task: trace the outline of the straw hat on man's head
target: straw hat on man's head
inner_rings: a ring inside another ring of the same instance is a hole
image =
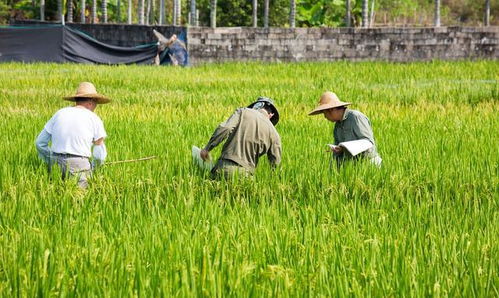
[[[328,91],[321,95],[318,106],[312,111],[308,114],[311,115],[315,115],[320,114],[329,109],[350,105],[350,103],[340,101],[336,94],[332,92]]]
[[[79,84],[79,85],[75,95],[72,96],[64,97],[65,100],[76,102],[77,101],[82,101],[90,99],[94,100],[97,104],[105,104],[110,102],[111,100],[108,98],[102,95],[97,93],[95,86],[92,83],[88,82],[83,82]]]

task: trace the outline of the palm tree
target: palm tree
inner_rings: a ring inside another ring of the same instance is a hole
[[[121,0],[117,0],[117,9],[116,18],[116,22],[119,23],[121,22]]]
[[[102,0],[102,13],[103,23],[107,23],[108,19],[107,10],[107,0]]]
[[[267,28],[269,27],[269,0],[264,0],[264,27]]]
[[[211,28],[216,28],[216,16],[217,0],[211,0],[211,15],[210,13],[211,21]]]
[[[160,0],[160,6],[159,21],[159,25],[163,25],[165,20],[165,0]]]
[[[62,21],[62,16],[63,12],[62,5],[63,7],[62,0],[57,0],[57,13],[56,20],[58,21]]]
[[[351,27],[351,4],[350,0],[346,0],[346,12],[345,23],[346,27]]]
[[[67,23],[72,23],[73,21],[73,4],[72,0],[68,0],[67,3]]]
[[[440,19],[440,0],[435,0],[435,8],[434,25],[436,27],[440,27],[441,24]]]
[[[375,0],[372,0],[371,5],[371,9],[369,19],[369,26],[367,27],[373,27],[374,23],[375,11]]]
[[[192,26],[196,26],[196,0],[191,0],[190,11],[190,25]]]
[[[296,0],[290,0],[290,17],[289,21],[290,25],[291,28],[295,28],[296,9]]]
[[[132,0],[128,0],[128,5],[127,10],[128,8],[127,15],[127,22],[128,24],[132,24]]]
[[[139,16],[139,24],[142,25],[144,24],[144,9],[145,1],[143,0],[139,0],[138,14]]]
[[[81,8],[80,21],[81,23],[85,23],[85,0],[80,0],[81,2]]]
[[[151,3],[151,0],[147,0],[147,6],[145,14],[145,24],[147,25],[151,24],[149,23],[150,19]]]
[[[41,0],[40,3],[40,20],[43,21],[45,20],[45,0]]]
[[[91,23],[94,24],[96,23],[97,13],[97,0],[92,0],[92,9],[91,13],[92,17]]]
[[[177,1],[176,10],[176,23],[179,27],[181,24],[181,0],[175,0]]]
[[[258,26],[257,21],[258,23],[257,12],[258,0],[253,0],[253,15],[252,13],[253,27],[256,28]]]
[[[485,7],[484,26],[488,26],[490,25],[490,0],[486,0]]]
[[[368,24],[368,0],[363,0],[362,3],[362,26],[363,28],[367,28]]]

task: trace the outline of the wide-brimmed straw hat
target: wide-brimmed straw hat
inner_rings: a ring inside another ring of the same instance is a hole
[[[322,113],[326,110],[334,108],[346,106],[351,104],[352,103],[344,102],[340,101],[336,94],[332,92],[328,91],[321,95],[318,106],[312,111],[308,114],[311,115],[316,115]]]
[[[259,97],[256,101],[249,105],[248,108],[260,108],[259,105],[264,106],[269,107],[272,112],[273,116],[270,119],[271,122],[275,127],[279,121],[280,116],[278,111],[274,104],[272,99],[265,97]]]
[[[88,82],[83,82],[79,84],[79,85],[75,95],[66,97],[63,98],[66,100],[75,102],[79,100],[92,99],[98,104],[105,104],[110,102],[111,100],[108,98],[102,95],[97,93],[95,86],[92,83]]]

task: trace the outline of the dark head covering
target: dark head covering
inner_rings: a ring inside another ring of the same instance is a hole
[[[272,99],[265,97],[259,97],[256,101],[249,105],[248,108],[252,108],[259,109],[265,107],[271,108],[270,109],[273,114],[272,118],[270,118],[270,120],[274,126],[276,126],[279,120],[279,115],[278,111],[273,102]]]

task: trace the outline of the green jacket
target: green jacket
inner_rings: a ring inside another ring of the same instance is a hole
[[[246,108],[239,108],[224,122],[219,125],[215,131],[204,149],[210,151],[226,139],[227,139],[222,149],[222,153],[219,159],[231,160],[252,173],[253,173],[261,156],[267,154],[270,163],[273,167],[277,165],[281,162],[281,143],[280,136],[271,122],[264,114],[257,110]]]
[[[373,145],[373,147],[367,151],[360,154],[360,155],[371,159],[379,156],[376,149],[376,144],[370,122],[366,115],[356,110],[346,109],[342,120],[336,123],[333,131],[334,139],[334,144],[337,145],[342,142],[364,139],[368,139]],[[353,158],[347,153],[344,152],[339,154],[333,154],[337,160],[349,159]]]

